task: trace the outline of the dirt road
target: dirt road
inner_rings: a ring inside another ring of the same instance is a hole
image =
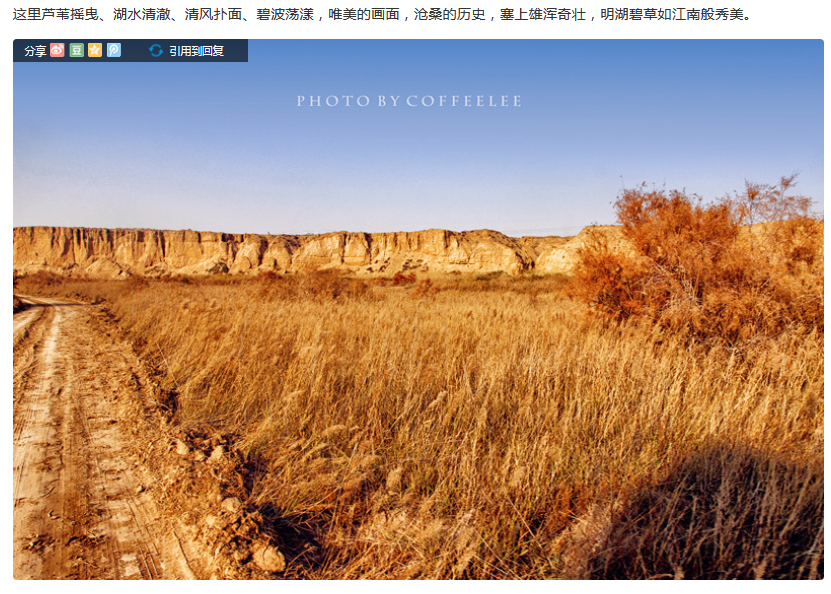
[[[200,577],[172,527],[163,522],[152,481],[137,454],[135,444],[135,403],[140,400],[143,380],[135,358],[128,348],[109,338],[98,321],[92,306],[55,300],[28,300],[30,307],[14,315],[13,406],[14,473],[14,578],[144,579]]]

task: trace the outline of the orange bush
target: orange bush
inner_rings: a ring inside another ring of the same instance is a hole
[[[410,296],[416,299],[426,298],[434,296],[441,290],[431,279],[423,279],[416,287]]]
[[[393,278],[393,285],[395,286],[412,284],[416,282],[416,275],[413,273],[408,273],[396,272]]]
[[[748,183],[744,192],[710,204],[679,191],[647,190],[645,186],[624,191],[615,204],[616,215],[631,249],[627,253],[611,247],[603,235],[595,233],[580,251],[575,291],[606,316],[619,320],[635,317],[654,320],[662,326],[706,340],[721,340],[732,346],[755,337],[776,334],[796,325],[823,328],[823,222],[809,211],[811,200],[786,193],[795,184],[792,177],[783,179],[775,186]]]

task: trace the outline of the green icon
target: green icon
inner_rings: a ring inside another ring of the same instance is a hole
[[[69,43],[69,57],[83,57],[84,53],[84,43]]]

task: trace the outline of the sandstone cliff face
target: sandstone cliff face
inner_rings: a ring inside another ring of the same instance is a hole
[[[533,270],[545,273],[570,272],[576,260],[576,250],[585,240],[585,230],[575,238],[537,237],[512,238],[489,230],[458,232],[442,230],[389,233],[331,233],[319,235],[246,235],[188,231],[35,227],[14,228],[13,264],[15,275],[41,271],[101,278],[123,278],[131,276],[204,275],[223,273],[253,275],[269,271],[278,273],[336,269],[362,275],[388,274],[403,271],[482,273],[505,272],[514,275]],[[615,227],[599,228],[611,234],[620,233]]]
[[[535,270],[539,273],[556,273],[568,272],[574,269],[578,261],[578,250],[586,245],[591,239],[592,234],[596,234],[605,240],[610,249],[617,252],[627,252],[631,250],[622,232],[622,227],[608,226],[599,226],[584,229],[576,236],[555,247],[541,250],[536,260]]]

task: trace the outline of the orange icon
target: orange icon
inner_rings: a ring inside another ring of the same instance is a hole
[[[88,43],[88,57],[102,57],[103,53],[103,43]]]

